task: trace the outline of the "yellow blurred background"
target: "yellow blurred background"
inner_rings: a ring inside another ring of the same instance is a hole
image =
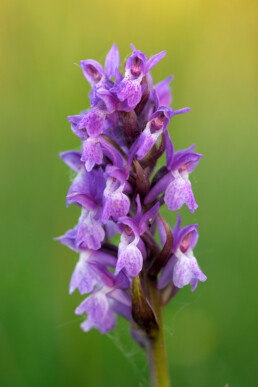
[[[77,223],[79,208],[65,209],[65,197],[71,176],[57,156],[60,151],[79,147],[79,141],[71,132],[66,117],[89,106],[88,96],[89,88],[78,65],[81,59],[93,58],[103,63],[106,54],[114,41],[118,44],[122,59],[130,54],[130,42],[149,56],[165,49],[168,54],[153,71],[154,80],[158,82],[171,74],[175,75],[173,82],[173,108],[192,107],[191,113],[175,118],[169,127],[176,149],[196,143],[196,149],[205,156],[192,176],[192,184],[199,207],[193,215],[183,209],[183,224],[199,222],[200,240],[194,252],[209,280],[199,286],[193,295],[188,286],[180,292],[167,309],[165,319],[168,353],[171,376],[174,386],[211,387],[216,386],[244,387],[257,385],[257,347],[255,343],[258,319],[257,304],[257,144],[257,5],[255,1],[241,0],[123,1],[113,0],[63,1],[2,0],[0,12],[1,136],[1,226],[0,299],[1,303],[0,336],[0,385],[4,387],[15,386],[95,386],[148,386],[148,377],[144,355],[131,340],[127,324],[121,320],[113,334],[104,337],[95,331],[85,334],[80,329],[81,318],[72,313],[82,298],[78,295],[68,296],[68,283],[77,258],[75,254],[51,239]],[[173,226],[176,217],[164,208],[163,213]]]

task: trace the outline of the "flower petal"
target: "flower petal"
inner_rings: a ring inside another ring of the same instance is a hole
[[[94,219],[94,212],[83,209],[82,214],[79,220],[77,234],[75,243],[78,248],[82,247],[86,247],[90,249],[97,250],[101,247],[101,243],[105,237],[105,233],[102,224],[98,221]]]
[[[82,295],[93,291],[95,285],[96,285],[97,281],[93,272],[87,261],[90,254],[90,252],[85,252],[87,253],[82,253],[72,275],[69,287],[69,293],[72,294],[77,287],[79,291]]]
[[[113,182],[112,178],[108,178],[107,185],[104,192],[104,205],[102,217],[102,220],[104,224],[108,221],[110,217],[112,217],[117,220],[119,217],[126,216],[130,208],[130,201],[126,194],[122,193],[125,185],[124,183],[116,188],[117,181]]]
[[[121,86],[121,88],[117,95],[120,101],[124,102],[123,101],[127,100],[129,107],[133,109],[139,103],[142,96],[142,92],[140,83],[136,80],[123,80]]]
[[[84,140],[88,137],[85,129],[79,129],[78,126],[80,122],[84,116],[85,114],[84,115],[80,115],[68,116],[67,118],[68,120],[71,124],[71,129],[76,136],[82,140]]]
[[[148,61],[146,65],[145,72],[146,70],[146,73],[152,69],[161,59],[165,57],[166,53],[166,51],[163,51],[151,57]]]
[[[103,128],[105,119],[105,113],[102,111],[97,109],[93,109],[87,114],[83,117],[78,126],[78,129],[83,129],[84,127],[87,131],[87,132],[90,137],[97,137],[103,132]]]
[[[162,130],[152,133],[150,131],[148,127],[144,129],[144,130],[141,134],[138,140],[138,148],[136,153],[137,155],[138,160],[140,160],[144,158],[151,149],[156,142],[158,138],[162,132]]]
[[[85,331],[91,330],[89,329],[93,328],[97,328],[101,333],[107,333],[115,327],[116,322],[116,318],[114,313],[111,309],[108,301],[105,294],[101,290],[89,296],[85,301],[83,301],[75,311],[76,314],[81,314],[86,312],[88,316],[87,320],[81,324],[81,328]]]
[[[120,58],[118,49],[116,44],[113,44],[113,45],[106,57],[105,64],[105,72],[108,79],[111,79],[114,75],[115,77],[116,70],[119,69],[120,63]]]
[[[80,171],[79,170],[82,166],[81,156],[81,152],[71,151],[66,151],[68,152],[63,152],[59,154],[59,156],[64,162],[67,165],[76,172]]]
[[[78,251],[78,249],[75,243],[75,241],[77,233],[77,226],[73,229],[68,230],[63,236],[61,236],[53,239],[59,241],[60,243],[65,245],[69,247],[71,249],[75,251]]]
[[[100,144],[98,138],[88,138],[87,140],[83,142],[82,161],[86,162],[85,163],[85,166],[87,171],[91,171],[95,165],[95,164],[99,165],[102,164],[103,158],[103,152]]]
[[[174,267],[173,274],[173,282],[176,287],[181,288],[188,284],[192,284],[192,292],[196,288],[198,280],[204,282],[207,278],[202,272],[199,267],[196,259],[192,254],[191,258],[183,254],[178,259]]]
[[[142,268],[143,260],[142,254],[141,253],[139,249],[132,243],[129,243],[127,247],[123,249],[119,255],[117,263],[116,268],[115,274],[118,274],[123,268],[127,271],[126,272],[130,277],[134,277],[138,275]]]
[[[190,212],[194,212],[198,206],[195,201],[191,186],[190,180],[186,180],[179,176],[170,183],[166,189],[165,194],[164,201],[168,206],[169,210],[175,211],[180,209],[184,203],[188,206]]]

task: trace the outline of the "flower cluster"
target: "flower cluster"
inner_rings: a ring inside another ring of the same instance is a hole
[[[165,204],[172,211],[178,211],[185,203],[192,213],[197,207],[189,177],[203,155],[194,152],[194,146],[175,152],[168,130],[169,121],[177,115],[188,112],[189,108],[175,110],[169,106],[172,100],[170,87],[171,77],[155,85],[149,71],[166,55],[165,50],[149,58],[131,44],[132,53],[126,61],[124,75],[119,71],[120,59],[117,47],[114,43],[106,57],[104,69],[96,60],[83,60],[80,64],[84,76],[91,86],[90,99],[91,107],[78,115],[68,117],[73,132],[82,141],[81,152],[71,151],[61,153],[60,157],[76,174],[67,194],[67,207],[72,203],[81,207],[81,215],[76,226],[57,239],[79,254],[79,259],[72,276],[70,284],[70,294],[77,288],[82,295],[88,294],[87,298],[79,305],[75,312],[80,315],[86,313],[88,318],[80,325],[85,332],[95,327],[103,334],[115,328],[117,313],[130,321],[132,325],[142,329],[141,323],[144,319],[137,304],[137,297],[143,297],[145,302],[151,309],[145,278],[155,278],[156,288],[165,304],[178,290],[189,283],[194,291],[199,281],[205,281],[206,277],[201,271],[193,254],[193,250],[198,238],[197,224],[180,228],[180,216],[173,231],[163,217],[158,214],[160,207]],[[155,169],[158,159],[166,151],[166,165],[159,169]],[[111,243],[110,238],[119,233],[121,235],[118,247]],[[161,249],[154,237],[156,227],[158,227],[162,244]],[[142,291],[138,292],[136,284],[140,285]]]

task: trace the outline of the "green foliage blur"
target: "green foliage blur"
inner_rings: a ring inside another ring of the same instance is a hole
[[[199,208],[193,215],[185,207],[182,212],[183,224],[199,222],[200,240],[194,252],[208,280],[199,284],[193,295],[188,286],[180,292],[166,310],[165,321],[170,372],[174,387],[224,387],[227,382],[230,387],[251,387],[257,385],[257,324],[258,320],[257,297],[257,232],[256,223],[257,201],[257,107],[257,43],[256,2],[247,0],[176,0],[143,0],[138,2],[111,0],[61,0],[32,1],[2,0],[0,7],[1,147],[1,193],[0,330],[0,385],[4,387],[57,387],[148,386],[148,374],[144,355],[131,340],[128,325],[121,319],[116,330],[109,335],[103,336],[96,331],[85,334],[80,329],[81,318],[74,315],[74,309],[83,298],[77,294],[68,296],[68,284],[77,258],[75,254],[53,240],[75,224],[79,215],[79,208],[65,208],[65,197],[71,178],[68,169],[58,158],[58,152],[79,147],[79,140],[71,132],[66,117],[89,106],[88,96],[89,88],[78,65],[81,59],[93,58],[102,62],[114,41],[118,44],[123,59],[129,54],[131,42],[149,56],[165,49],[168,53],[152,72],[156,83],[171,74],[175,75],[173,82],[173,108],[192,107],[191,113],[171,119],[170,129],[176,150],[195,143],[197,151],[205,155],[192,177],[192,185]],[[164,207],[163,213],[173,226],[176,216]]]

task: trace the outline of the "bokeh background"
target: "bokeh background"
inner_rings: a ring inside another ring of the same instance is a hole
[[[199,222],[200,240],[194,252],[208,278],[192,295],[188,287],[182,290],[167,309],[165,320],[170,371],[174,386],[213,387],[217,386],[248,387],[257,385],[257,325],[258,321],[257,296],[257,129],[257,39],[256,2],[247,0],[159,0],[122,1],[114,0],[56,0],[34,1],[3,0],[1,4],[0,18],[1,136],[1,189],[0,334],[0,385],[4,387],[67,386],[148,386],[147,368],[143,354],[131,340],[127,324],[120,320],[115,332],[105,337],[95,331],[85,334],[79,328],[81,318],[72,313],[82,298],[77,294],[68,296],[68,285],[76,260],[75,254],[51,239],[75,224],[79,215],[79,208],[65,208],[65,198],[70,178],[68,170],[57,157],[58,152],[79,147],[79,141],[71,132],[66,117],[88,107],[88,86],[78,65],[80,59],[94,58],[102,63],[113,42],[118,43],[122,59],[130,53],[130,41],[149,56],[166,48],[168,54],[153,71],[154,80],[158,81],[172,74],[176,75],[173,82],[174,108],[190,106],[193,112],[174,118],[170,128],[176,149],[195,143],[198,151],[205,155],[191,178],[199,209],[193,214],[183,209],[183,223]],[[173,225],[175,216],[164,209],[163,213]]]

